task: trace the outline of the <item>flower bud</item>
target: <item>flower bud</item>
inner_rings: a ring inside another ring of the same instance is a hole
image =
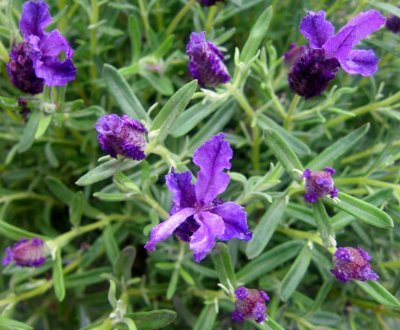
[[[268,302],[270,300],[268,296],[264,291],[260,290],[252,289],[248,289],[244,287],[240,287],[235,290],[236,301],[234,313],[233,311],[232,315],[232,319],[237,322],[241,322],[246,319],[252,319],[259,323],[263,322],[266,318],[266,309],[265,302]]]
[[[13,247],[7,247],[5,254],[2,260],[2,265],[5,266],[10,264],[14,261],[17,266],[24,267],[39,267],[45,262],[46,258],[46,249],[44,241],[38,238],[31,239],[22,239],[16,243],[15,243]]]
[[[329,167],[325,167],[324,171],[318,171],[313,173],[309,168],[305,170],[302,176],[306,181],[305,186],[305,190],[306,192],[304,196],[305,201],[311,203],[315,203],[318,198],[322,198],[328,195],[332,198],[337,197],[338,189],[334,186],[334,182],[332,177],[336,172],[333,168]]]

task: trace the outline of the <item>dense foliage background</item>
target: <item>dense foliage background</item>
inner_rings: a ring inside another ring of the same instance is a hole
[[[400,329],[400,305],[395,296],[400,292],[400,206],[399,69],[400,37],[383,28],[363,43],[373,49],[381,59],[378,72],[369,79],[340,73],[322,96],[307,100],[295,96],[287,84],[288,67],[281,58],[291,43],[306,44],[298,29],[300,20],[307,10],[326,10],[328,18],[339,28],[358,12],[372,8],[380,10],[384,15],[399,14],[394,1],[385,3],[374,1],[227,0],[214,7],[202,7],[193,0],[101,0],[48,1],[54,20],[51,26],[61,30],[75,50],[74,62],[78,70],[76,80],[64,88],[46,89],[42,96],[27,99],[31,110],[26,123],[16,100],[22,95],[10,82],[5,69],[11,44],[20,38],[18,24],[23,1],[0,1],[0,220],[1,250],[19,238],[39,236],[46,240],[53,255],[38,269],[7,267],[0,272],[0,329],[112,329],[112,319],[117,329],[270,329]],[[196,170],[191,161],[194,149],[219,131],[226,132],[234,152],[230,186],[222,198],[245,205],[254,239],[248,243],[235,240],[217,246],[212,254],[199,264],[194,262],[186,244],[173,238],[159,245],[156,252],[148,253],[143,247],[153,226],[168,217],[172,197],[165,185],[164,176],[171,168]],[[98,117],[106,113],[140,114],[143,106],[148,115],[144,122],[150,130],[148,156],[143,162],[102,157],[93,127]],[[197,89],[188,72],[185,48],[190,32],[207,30],[207,37],[223,49],[233,82],[214,91]],[[380,276],[379,285],[358,282],[340,283],[330,275],[332,250],[327,243],[335,232],[338,246],[361,246],[373,256],[372,267]],[[242,285],[267,291],[272,299],[268,306],[269,321],[263,325],[248,321],[237,325],[230,320],[234,304],[217,283],[226,287]],[[326,165],[336,168],[335,184],[342,193],[357,197],[338,206],[328,200],[313,206],[303,201],[304,188],[295,169],[322,170]]]

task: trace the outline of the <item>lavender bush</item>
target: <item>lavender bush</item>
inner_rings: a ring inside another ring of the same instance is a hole
[[[228,0],[155,0],[113,1],[17,0],[0,2],[0,154],[0,226],[2,261],[0,280],[0,330],[58,329],[107,330],[191,329],[198,330],[229,329],[399,329],[400,319],[399,231],[400,217],[400,150],[399,33],[400,11],[395,2]]]

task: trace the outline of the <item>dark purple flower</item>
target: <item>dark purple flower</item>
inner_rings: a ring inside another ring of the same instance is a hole
[[[313,173],[310,169],[306,169],[303,173],[302,177],[306,180],[305,187],[305,193],[304,197],[305,201],[311,203],[315,203],[318,198],[322,198],[329,195],[332,199],[333,198],[337,197],[338,189],[334,186],[334,182],[332,177],[336,172],[333,168],[329,167],[325,167],[324,171],[318,171]]]
[[[262,291],[263,290],[248,289],[244,287],[240,287],[235,290],[236,301],[234,313],[233,311],[232,315],[232,319],[237,322],[241,322],[246,319],[252,319],[259,323],[260,323],[266,320],[266,308],[265,303],[270,300],[266,292]]]
[[[325,19],[325,12],[321,10],[317,13],[311,12],[301,20],[300,31],[310,42],[309,46],[311,50],[303,54],[294,64],[289,73],[289,85],[296,93],[307,98],[319,95],[323,92],[329,81],[333,79],[339,67],[351,75],[358,74],[365,76],[371,76],[376,72],[379,60],[375,55],[373,50],[361,50],[353,49],[360,41],[379,29],[385,23],[385,19],[377,10],[370,10],[360,13],[351,19],[338,33],[334,34],[334,28],[331,22]],[[314,82],[309,80],[314,78]]]
[[[287,52],[284,53],[283,57],[286,64],[291,66],[292,65],[293,65],[296,60],[307,50],[307,47],[303,45],[297,46],[295,43],[291,43],[289,47]]]
[[[36,267],[40,266],[45,262],[46,258],[46,250],[44,241],[38,238],[34,238],[30,239],[22,239],[15,243],[13,247],[7,247],[5,254],[2,260],[2,265],[5,266],[10,264],[14,261],[17,266],[24,267]]]
[[[18,105],[20,108],[20,109],[19,113],[21,114],[23,123],[26,123],[28,117],[30,113],[30,108],[29,108],[27,100],[22,97],[19,97],[18,100]]]
[[[350,280],[356,280],[365,281],[370,280],[375,281],[380,277],[371,269],[369,261],[372,259],[367,252],[360,248],[346,247],[342,248],[342,247],[336,250],[333,256],[334,269],[331,270],[331,272],[339,281],[346,282]]]
[[[153,228],[150,235],[150,239],[145,246],[146,250],[154,251],[156,244],[174,234],[184,241],[189,242],[190,249],[194,252],[194,261],[199,262],[211,251],[215,244],[216,239],[225,241],[235,238],[248,241],[253,236],[248,230],[246,211],[241,206],[233,202],[224,202],[216,197],[224,192],[230,180],[229,174],[224,171],[230,169],[230,163],[233,153],[228,142],[224,140],[225,134],[221,133],[207,141],[194,152],[193,161],[200,169],[197,176],[196,184],[192,184],[192,175],[189,171],[177,174],[173,169],[166,177],[166,183],[173,196],[173,206],[170,212],[171,217]]]
[[[218,2],[224,2],[224,0],[198,0],[199,3],[203,6],[210,6],[214,5]]]
[[[46,2],[42,0],[37,1],[29,1],[24,4],[20,21],[19,26],[24,39],[24,42],[13,47],[10,57],[10,61],[7,66],[7,70],[15,86],[25,92],[33,94],[40,93],[43,89],[43,84],[49,86],[59,86],[64,85],[75,79],[76,70],[71,59],[74,53],[68,42],[57,29],[47,33],[45,29],[51,22],[51,17],[49,12],[49,8]],[[64,56],[64,60],[60,60],[60,56]],[[30,78],[30,82],[26,81]]]
[[[399,33],[400,31],[400,18],[394,15],[391,15],[386,18],[386,22],[385,25],[388,30],[394,33]]]
[[[115,158],[120,155],[136,160],[143,160],[145,156],[144,150],[147,143],[145,137],[147,131],[144,125],[126,115],[120,117],[114,113],[100,117],[95,126],[98,133],[98,140],[101,148],[111,156]]]
[[[224,56],[212,42],[207,41],[205,37],[206,33],[202,32],[198,33],[192,32],[190,36],[190,40],[186,48],[186,52],[189,57],[189,71],[193,78],[198,80],[199,84],[204,87],[207,86],[217,86],[217,85],[229,82],[231,78],[224,63]]]

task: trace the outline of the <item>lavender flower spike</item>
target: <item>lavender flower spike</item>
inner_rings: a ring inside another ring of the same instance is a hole
[[[46,258],[46,250],[44,241],[38,238],[31,239],[22,239],[16,243],[15,243],[13,247],[7,247],[5,254],[2,260],[2,265],[5,266],[10,264],[14,261],[17,266],[24,267],[39,267],[45,262]]]
[[[315,203],[318,198],[322,198],[328,195],[332,198],[337,197],[338,189],[334,185],[332,177],[336,172],[333,168],[329,167],[325,167],[324,171],[318,171],[313,173],[310,169],[306,169],[303,173],[302,177],[306,180],[305,187],[306,192],[304,196],[305,201],[311,203]]]
[[[341,247],[336,250],[333,256],[334,268],[330,271],[337,279],[343,282],[346,282],[350,280],[356,280],[365,281],[369,280],[376,281],[379,277],[371,268],[369,262],[371,259],[367,252],[360,248],[345,247],[343,248]]]
[[[145,246],[147,250],[154,251],[156,244],[174,234],[183,241],[188,242],[191,250],[194,251],[194,260],[199,263],[214,247],[216,239],[226,241],[235,238],[248,241],[253,235],[248,229],[246,212],[241,206],[233,202],[224,202],[216,197],[225,191],[230,180],[229,174],[224,171],[230,169],[230,163],[233,153],[228,142],[224,140],[225,134],[221,133],[207,141],[194,152],[193,161],[200,169],[198,173],[196,183],[192,185],[192,175],[189,171],[181,173],[176,173],[173,168],[166,178],[166,183],[173,196],[173,206],[170,212],[171,217],[153,228],[150,235],[150,239]]]
[[[144,125],[126,115],[120,117],[114,113],[100,117],[95,126],[98,133],[98,140],[101,148],[111,156],[116,158],[118,154],[134,160],[142,160],[146,157],[144,151],[146,144],[145,135],[147,131]]]
[[[209,86],[213,87],[221,84],[229,82],[231,78],[224,63],[224,56],[212,42],[207,41],[205,37],[206,33],[202,32],[198,33],[192,32],[190,36],[190,40],[186,48],[186,52],[189,57],[189,71],[193,78],[198,80],[199,84],[204,87]]]
[[[240,287],[235,290],[236,301],[234,313],[233,311],[232,315],[232,319],[237,322],[241,322],[245,319],[252,319],[259,323],[260,323],[266,320],[266,309],[265,302],[268,302],[270,300],[268,294],[261,290],[249,289],[244,287]]]
[[[43,89],[43,84],[49,86],[59,86],[64,85],[75,79],[76,71],[71,58],[74,52],[67,41],[57,29],[46,33],[45,28],[50,24],[52,19],[49,11],[49,7],[45,1],[41,0],[29,1],[24,4],[20,21],[19,27],[24,39],[22,43],[14,45],[10,55],[10,61],[7,65],[7,71],[12,80],[13,84],[24,92],[33,94],[40,93]],[[60,55],[64,55],[65,59],[60,61]]]
[[[393,15],[391,15],[386,18],[386,22],[385,25],[388,30],[396,34],[400,32],[400,17]]]
[[[203,6],[210,6],[214,5],[218,2],[224,2],[224,0],[198,0],[199,3]]]
[[[330,81],[334,78],[336,73],[340,67],[345,71],[351,75],[359,74],[363,76],[371,76],[376,72],[379,60],[371,49],[367,50],[361,50],[353,49],[360,41],[379,29],[385,23],[385,19],[377,10],[370,10],[360,13],[354,17],[340,30],[335,35],[333,25],[325,17],[325,12],[322,10],[316,13],[310,11],[307,16],[303,17],[300,26],[300,31],[309,42],[309,49],[301,55],[291,68],[288,78],[290,87],[299,95],[309,98],[319,95],[324,91]]]

